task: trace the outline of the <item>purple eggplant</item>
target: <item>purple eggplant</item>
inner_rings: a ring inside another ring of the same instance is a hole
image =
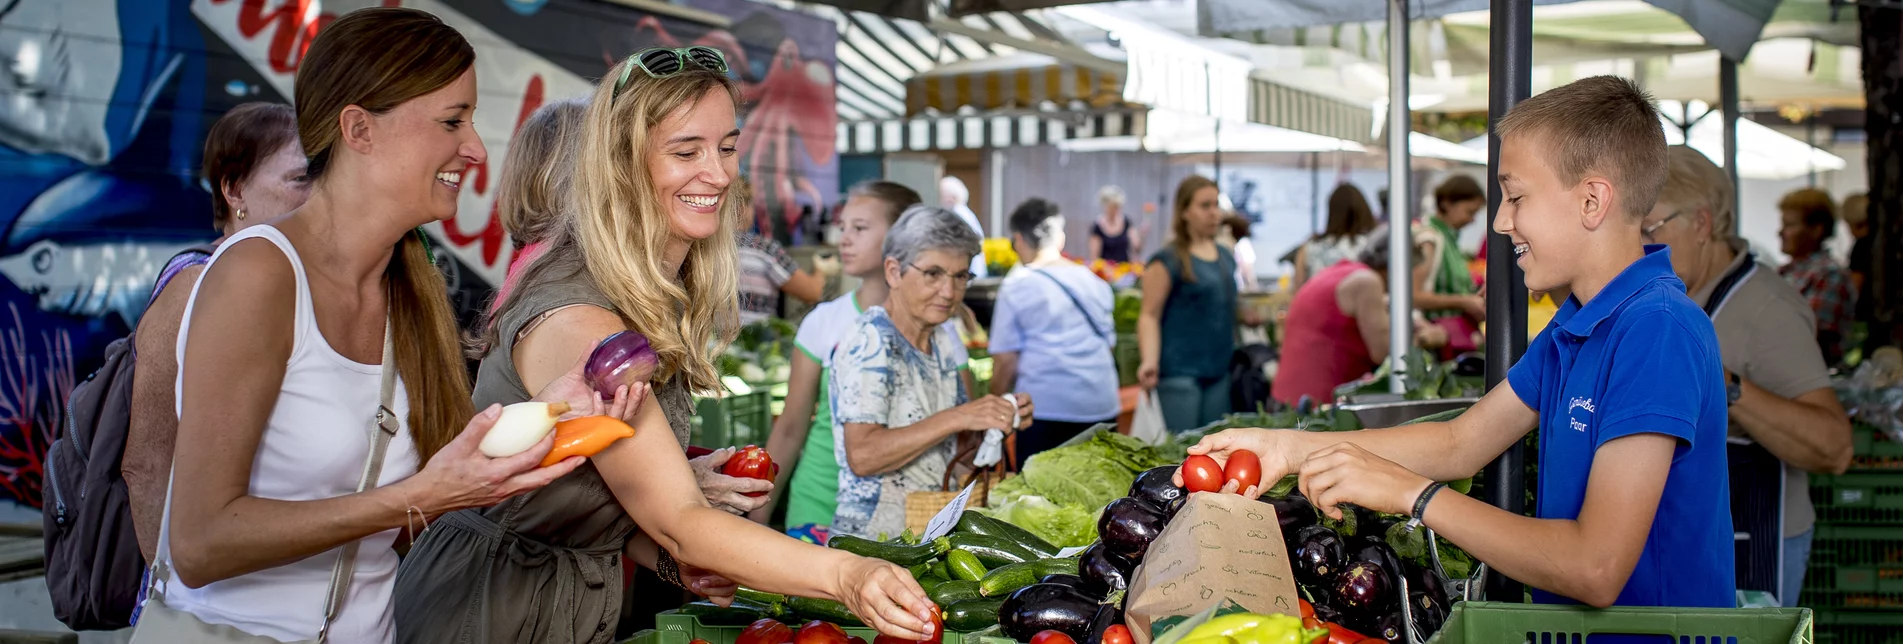
[[[1376,563],[1365,561],[1358,561],[1351,564],[1337,575],[1331,592],[1336,608],[1353,618],[1369,621],[1373,621],[1396,607],[1396,589],[1389,573]]]
[[[1079,589],[1094,596],[1106,596],[1113,591],[1127,588],[1129,578],[1132,574],[1135,566],[1134,562],[1109,552],[1101,541],[1088,547],[1080,554],[1079,565],[1079,576],[1085,584]]]
[[[1166,519],[1162,512],[1135,498],[1125,497],[1112,502],[1103,510],[1098,522],[1098,530],[1102,544],[1113,553],[1132,561],[1141,561],[1150,544],[1162,531],[1166,524]]]
[[[1004,601],[999,610],[1000,624],[1004,634],[1021,642],[1030,640],[1036,633],[1046,630],[1055,630],[1070,636],[1074,642],[1087,642],[1101,605],[1077,589],[1059,584],[1040,583],[1027,586],[1014,592]]]
[[[1172,479],[1178,466],[1171,465],[1153,468],[1138,475],[1135,479],[1129,492],[1128,497],[1148,503],[1151,507],[1164,512],[1166,516],[1175,514],[1171,507],[1175,501],[1187,495],[1183,488],[1173,483]]]
[[[1295,574],[1299,582],[1311,586],[1327,587],[1344,566],[1344,550],[1342,539],[1334,531],[1324,526],[1317,525],[1304,528],[1298,532],[1291,548]]]
[[[1106,603],[1099,606],[1089,628],[1087,639],[1082,641],[1081,644],[1104,644],[1103,634],[1109,627],[1123,622],[1123,611],[1119,605]]]
[[[1399,558],[1390,546],[1380,538],[1372,535],[1364,535],[1346,539],[1345,561],[1349,563],[1360,561],[1366,561],[1378,564],[1389,573],[1391,586],[1399,587],[1399,575],[1404,574],[1405,569]]]
[[[1284,539],[1292,540],[1293,535],[1305,528],[1316,524],[1317,512],[1312,504],[1298,492],[1293,492],[1287,496],[1279,498],[1263,497],[1259,500],[1272,506],[1275,510]]]

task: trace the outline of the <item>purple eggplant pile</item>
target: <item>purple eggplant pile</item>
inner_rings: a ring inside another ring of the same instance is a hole
[[[1416,641],[1425,641],[1443,626],[1451,606],[1447,582],[1437,570],[1402,557],[1388,544],[1388,534],[1400,534],[1407,529],[1392,517],[1345,506],[1343,521],[1328,520],[1298,491],[1290,491],[1284,496],[1259,499],[1275,508],[1300,592],[1312,603],[1317,618],[1392,643],[1409,643],[1405,614],[1411,614]],[[1409,613],[1402,613],[1403,601],[1408,603]]]

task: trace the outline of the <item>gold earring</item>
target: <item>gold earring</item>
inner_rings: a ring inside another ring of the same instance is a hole
[[[235,215],[238,220],[243,220],[245,217],[245,211],[241,208],[237,208]]]

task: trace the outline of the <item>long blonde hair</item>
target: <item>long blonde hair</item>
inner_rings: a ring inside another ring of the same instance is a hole
[[[629,327],[645,335],[661,361],[656,383],[679,377],[690,391],[713,391],[720,385],[713,360],[734,337],[738,327],[736,230],[745,206],[738,197],[738,176],[721,200],[719,228],[713,235],[693,242],[678,275],[668,274],[663,258],[673,234],[664,202],[645,167],[650,131],[679,109],[690,108],[714,90],[723,90],[739,111],[739,86],[722,74],[690,65],[675,75],[655,79],[637,69],[618,92],[614,81],[632,61],[628,60],[611,69],[590,100],[579,128],[569,214],[548,239],[551,248],[527,267],[520,286],[506,298],[499,310],[505,312],[521,304],[522,294],[536,291],[535,286],[584,274],[611,303]],[[487,332],[488,349],[498,346],[494,327]]]

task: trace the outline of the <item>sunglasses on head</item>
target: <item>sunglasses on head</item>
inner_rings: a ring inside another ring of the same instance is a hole
[[[638,68],[652,78],[665,78],[681,73],[690,65],[724,74],[730,71],[723,54],[717,49],[706,46],[693,46],[681,48],[651,48],[637,52],[629,57],[630,64],[625,65],[615,85],[615,93],[617,97],[627,84],[634,69]]]

